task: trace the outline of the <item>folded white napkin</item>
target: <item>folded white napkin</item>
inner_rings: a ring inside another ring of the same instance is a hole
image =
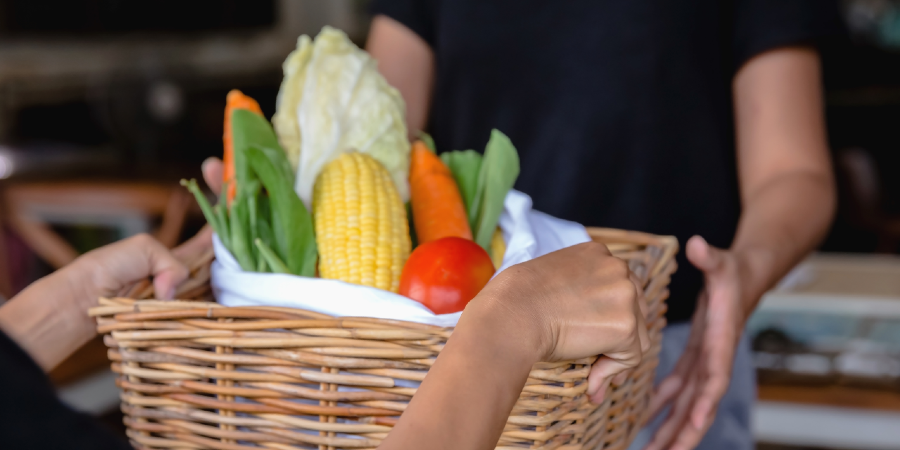
[[[326,279],[280,274],[245,272],[215,235],[213,241],[216,258],[212,265],[211,284],[217,301],[226,306],[278,306],[299,308],[335,316],[369,317],[402,320],[448,327],[456,325],[461,313],[436,315],[417,301],[383,290]],[[508,267],[563,248],[591,240],[583,225],[555,218],[532,209],[532,201],[526,194],[512,190],[506,197],[500,223],[507,246],[500,272]]]

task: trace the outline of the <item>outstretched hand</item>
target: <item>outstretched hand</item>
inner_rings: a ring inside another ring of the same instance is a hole
[[[650,417],[657,416],[666,406],[670,407],[668,416],[644,450],[690,450],[697,446],[715,418],[717,408],[730,383],[734,356],[746,319],[746,313],[743,306],[742,273],[745,269],[739,258],[730,251],[712,247],[701,237],[695,236],[688,241],[686,249],[688,260],[705,274],[705,288],[699,297],[691,328],[691,332],[687,346],[675,368],[659,385],[650,405]]]

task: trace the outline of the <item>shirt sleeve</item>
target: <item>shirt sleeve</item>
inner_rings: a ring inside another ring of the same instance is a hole
[[[369,11],[372,16],[384,15],[393,19],[409,28],[429,44],[432,48],[435,46],[436,34],[437,7],[436,0],[374,0],[370,5]]]
[[[128,443],[114,435],[88,415],[74,411],[60,401],[45,374],[15,342],[0,331],[0,448],[40,450],[62,449],[73,450],[132,450]]]
[[[766,51],[781,47],[795,45],[818,45],[824,40],[841,34],[843,31],[838,2],[834,0],[737,0],[734,5],[734,37],[733,44],[735,68],[738,68],[751,58]]]

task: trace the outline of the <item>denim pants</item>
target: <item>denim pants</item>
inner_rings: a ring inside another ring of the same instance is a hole
[[[749,340],[746,335],[741,338],[735,357],[731,382],[719,405],[716,418],[696,450],[751,450],[755,448],[751,425],[751,413],[756,397],[756,387],[755,370],[750,349]],[[657,384],[673,370],[687,343],[690,332],[690,323],[671,324],[663,330],[663,338],[659,364],[656,375]],[[640,450],[651,440],[654,433],[663,423],[668,413],[667,408],[640,431],[628,450]]]

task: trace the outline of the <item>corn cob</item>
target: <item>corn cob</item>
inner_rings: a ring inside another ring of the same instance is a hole
[[[405,208],[390,174],[380,163],[368,155],[356,152],[344,153],[326,166],[318,177],[313,194],[313,212],[319,255],[319,271],[322,278],[335,279],[397,292],[402,269],[409,255],[411,245]]]

